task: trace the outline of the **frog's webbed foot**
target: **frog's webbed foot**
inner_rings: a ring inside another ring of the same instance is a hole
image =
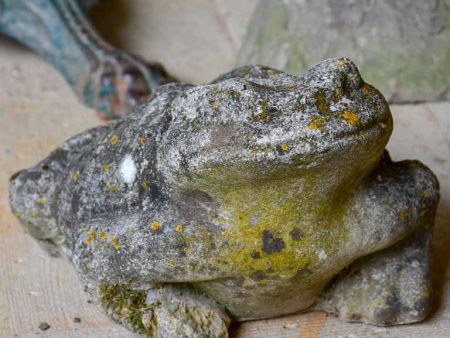
[[[191,337],[195,338],[208,337],[228,337],[228,328],[230,320],[225,311],[214,301],[184,285],[175,285],[165,284],[153,287],[145,291],[138,291],[126,286],[113,285],[100,287],[100,299],[103,306],[113,319],[125,325],[131,330],[146,334],[150,337]]]
[[[323,292],[315,308],[337,316],[344,320],[365,322],[377,325],[391,325],[415,322],[424,319],[430,310],[430,266],[431,262],[430,251],[434,219],[439,196],[437,180],[428,168],[416,161],[391,162],[387,153],[373,180],[368,183],[356,201],[354,210],[350,212],[355,223],[350,223],[352,230],[352,240],[349,246],[370,254],[359,259],[338,275]]]
[[[79,4],[76,0],[38,0],[34,1],[22,0],[1,0],[0,5],[0,32],[14,38],[31,48],[52,63],[62,74],[80,98],[89,106],[101,112],[107,117],[117,117],[130,112],[136,104],[148,98],[155,88],[164,83],[170,82],[174,79],[166,73],[162,66],[156,63],[148,63],[133,55],[112,47],[101,38],[90,24]]]
[[[432,233],[432,228],[424,228],[393,246],[360,259],[338,275],[322,293],[314,309],[338,316],[341,319],[347,321],[364,322],[377,325],[390,325],[411,323],[421,321],[428,315],[431,305],[430,252]]]

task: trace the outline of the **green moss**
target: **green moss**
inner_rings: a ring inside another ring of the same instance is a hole
[[[326,94],[322,89],[314,94],[314,98],[316,102],[316,106],[319,112],[323,114],[330,114],[330,110],[328,101],[327,100]]]
[[[149,329],[145,327],[142,321],[142,310],[146,308],[146,292],[135,290],[126,285],[109,285],[103,284],[99,286],[100,295],[100,299],[102,306],[113,314],[113,318],[125,324],[135,331],[141,333],[146,333],[151,337],[151,333]]]

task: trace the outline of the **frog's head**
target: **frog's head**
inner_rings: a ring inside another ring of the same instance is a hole
[[[309,70],[301,77],[292,76],[276,70],[260,66],[249,66],[237,69],[220,77],[210,84],[188,88],[177,96],[172,103],[170,111],[172,118],[170,125],[159,144],[158,163],[162,175],[173,185],[185,188],[199,187],[203,190],[216,186],[237,186],[267,179],[298,176],[319,172],[321,176],[329,174],[336,177],[335,181],[344,182],[352,177],[364,175],[379,159],[392,131],[392,118],[388,107],[383,97],[377,90],[363,82],[355,65],[347,58],[327,59]]]

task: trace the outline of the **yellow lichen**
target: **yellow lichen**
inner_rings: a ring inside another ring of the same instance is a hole
[[[148,188],[148,184],[146,180],[144,180],[141,184],[142,188],[145,190],[149,189]]]
[[[184,232],[184,228],[182,224],[178,224],[175,229],[176,232],[180,233]]]
[[[145,137],[143,136],[142,135],[139,139],[141,145],[144,145],[145,143]]]
[[[338,61],[338,64],[340,68],[344,68],[346,67],[346,63],[345,60],[341,59]]]
[[[400,212],[399,217],[400,220],[403,221],[406,219],[406,215],[405,212]]]
[[[422,191],[421,193],[421,197],[424,198],[428,198],[429,196],[429,195],[426,191]]]
[[[101,231],[99,236],[102,241],[103,239],[103,241],[107,239],[107,232],[103,230]]]
[[[103,172],[105,173],[109,173],[110,169],[110,168],[109,164],[104,164],[102,168]]]
[[[31,217],[36,218],[38,216],[38,212],[34,210],[31,212]]]
[[[77,182],[78,178],[79,180],[80,175],[80,171],[78,170],[76,170],[72,177],[72,180],[74,183]]]
[[[86,226],[83,226],[82,229],[83,234],[84,233],[88,231],[90,229]]]
[[[120,243],[117,236],[113,236],[111,239],[111,242],[115,249],[118,250],[120,249],[122,245]]]
[[[355,126],[357,125],[359,121],[359,117],[354,113],[346,110],[340,115],[347,120],[350,125]]]
[[[39,198],[37,202],[38,204],[42,206],[46,205],[46,203],[47,203],[45,198]]]
[[[111,139],[110,143],[113,145],[117,144],[119,140],[119,137],[116,133]]]
[[[94,229],[90,231],[86,240],[85,241],[86,244],[91,244],[94,240],[96,237],[96,229],[95,231]]]
[[[154,231],[158,231],[161,227],[161,226],[160,222],[159,222],[155,220],[150,224],[150,228]]]
[[[289,146],[286,144],[282,144],[280,147],[280,148],[283,152],[287,152],[289,150]]]

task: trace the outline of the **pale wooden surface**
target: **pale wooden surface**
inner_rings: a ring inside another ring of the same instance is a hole
[[[102,123],[93,112],[80,104],[59,75],[51,67],[27,50],[5,39],[0,39],[0,337],[91,337],[108,338],[137,337],[109,320],[95,304],[90,304],[70,264],[64,260],[48,257],[21,228],[9,209],[7,199],[8,178],[16,171],[34,164],[68,137],[89,127]],[[392,106],[396,126],[389,146],[393,159],[418,158],[431,167],[440,179],[442,195],[436,226],[436,261],[434,272],[436,283],[438,305],[431,319],[420,324],[389,328],[344,323],[319,313],[296,315],[265,321],[243,323],[232,329],[232,337],[273,338],[358,337],[450,337],[450,284],[449,280],[450,224],[450,103],[436,103],[413,106]],[[243,26],[255,1],[195,1],[133,0],[128,6],[126,1],[113,1],[113,6],[126,6],[132,14],[117,42],[124,42],[130,50],[164,61],[175,75],[188,81],[199,82],[206,81],[231,67],[244,32]],[[52,328],[44,332],[37,327],[41,321],[48,322]],[[152,3],[144,10],[138,10],[137,4]],[[151,30],[155,21],[159,24],[156,31]],[[81,317],[81,323],[73,323],[75,317]],[[238,6],[239,12],[230,11],[233,6]],[[197,16],[195,5],[200,9],[201,16]],[[109,25],[106,17],[101,25]]]

